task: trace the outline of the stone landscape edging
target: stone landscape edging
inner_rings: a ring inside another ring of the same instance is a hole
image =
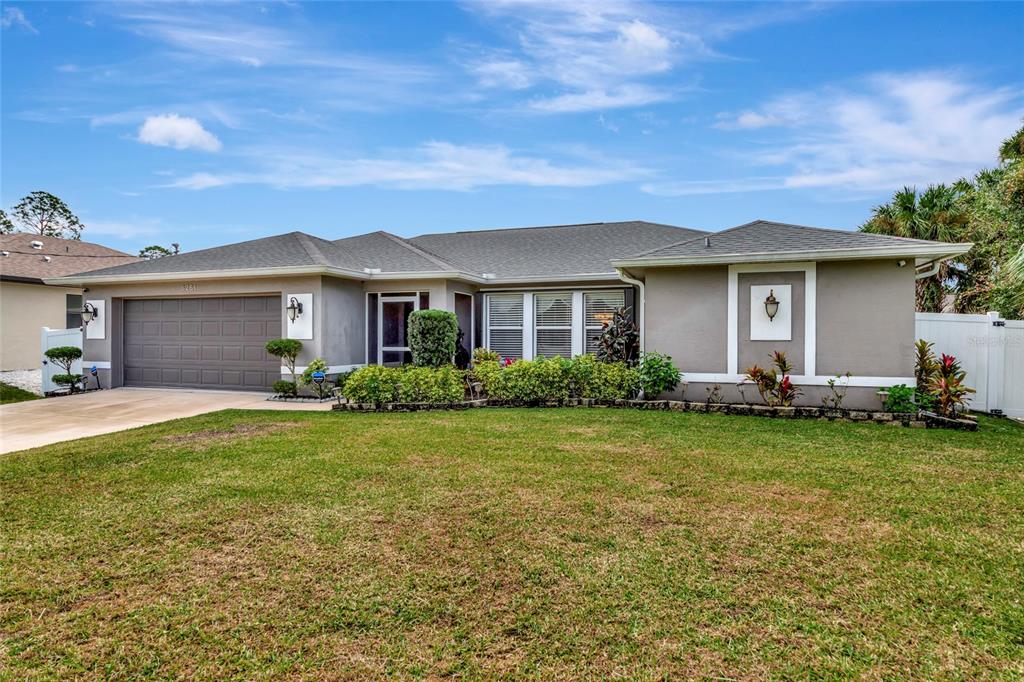
[[[339,403],[333,406],[333,411],[364,412],[411,412],[437,410],[461,410],[478,408],[531,407],[628,408],[646,410],[762,416],[772,418],[794,418],[849,422],[869,422],[914,428],[941,428],[976,431],[978,427],[976,419],[971,417],[948,418],[922,411],[915,413],[895,413],[880,411],[841,409],[808,406],[778,407],[754,404],[661,400],[602,400],[581,398],[577,399],[546,401],[534,404],[529,404],[489,399],[479,399],[446,404],[426,403]]]

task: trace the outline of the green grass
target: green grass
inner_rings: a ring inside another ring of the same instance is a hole
[[[915,430],[872,425],[599,409],[551,409],[381,415],[227,411],[0,458],[0,633],[0,677],[23,678],[521,678],[717,678],[1020,679],[1024,666],[1024,427],[986,418],[979,433]]]
[[[42,397],[35,394],[12,385],[0,382],[0,404],[6,404],[38,399]]]

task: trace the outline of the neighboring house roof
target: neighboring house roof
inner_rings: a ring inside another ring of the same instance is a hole
[[[632,256],[613,259],[613,264],[622,267],[659,265],[764,262],[801,259],[818,260],[858,258],[913,256],[923,261],[962,253],[970,248],[972,244],[955,244],[833,229],[819,228],[760,220],[715,233],[638,253]]]
[[[463,270],[494,275],[496,279],[520,277],[572,276],[584,274],[614,275],[616,270],[609,264],[612,257],[653,248],[707,234],[703,231],[641,221],[600,223],[429,234],[409,239],[413,243],[458,264]]]
[[[195,277],[199,272],[208,278],[317,273],[364,279],[396,279],[424,277],[462,278],[478,282],[514,283],[547,280],[617,279],[616,267],[686,264],[906,256],[924,262],[966,251],[971,244],[951,244],[758,221],[716,233],[640,221],[631,221],[429,234],[407,239],[381,231],[330,241],[300,231],[100,270],[74,281],[139,281]]]
[[[42,284],[44,279],[65,276],[140,261],[138,257],[94,243],[43,236],[29,233],[0,234],[0,280]]]

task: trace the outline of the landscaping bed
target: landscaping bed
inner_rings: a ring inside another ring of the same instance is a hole
[[[749,415],[774,418],[798,419],[817,419],[829,421],[868,422],[916,428],[944,428],[976,432],[978,425],[977,418],[969,415],[960,415],[955,420],[926,412],[909,413],[794,406],[786,407],[749,404],[738,404],[667,400],[608,400],[579,398],[556,401],[543,401],[528,405],[514,402],[491,399],[480,399],[446,403],[413,402],[407,403],[398,402],[377,404],[369,403],[339,402],[333,406],[333,410],[351,412],[413,412],[435,410],[458,410],[488,407],[558,407],[623,408],[737,415]]]

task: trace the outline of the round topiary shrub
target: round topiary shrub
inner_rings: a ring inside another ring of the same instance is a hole
[[[295,382],[284,380],[278,380],[273,383],[273,389],[275,393],[281,396],[295,396],[297,393],[297,388]]]
[[[456,350],[458,331],[457,317],[453,312],[431,309],[412,312],[409,318],[408,329],[409,346],[415,365],[421,367],[439,367],[452,363]]]

